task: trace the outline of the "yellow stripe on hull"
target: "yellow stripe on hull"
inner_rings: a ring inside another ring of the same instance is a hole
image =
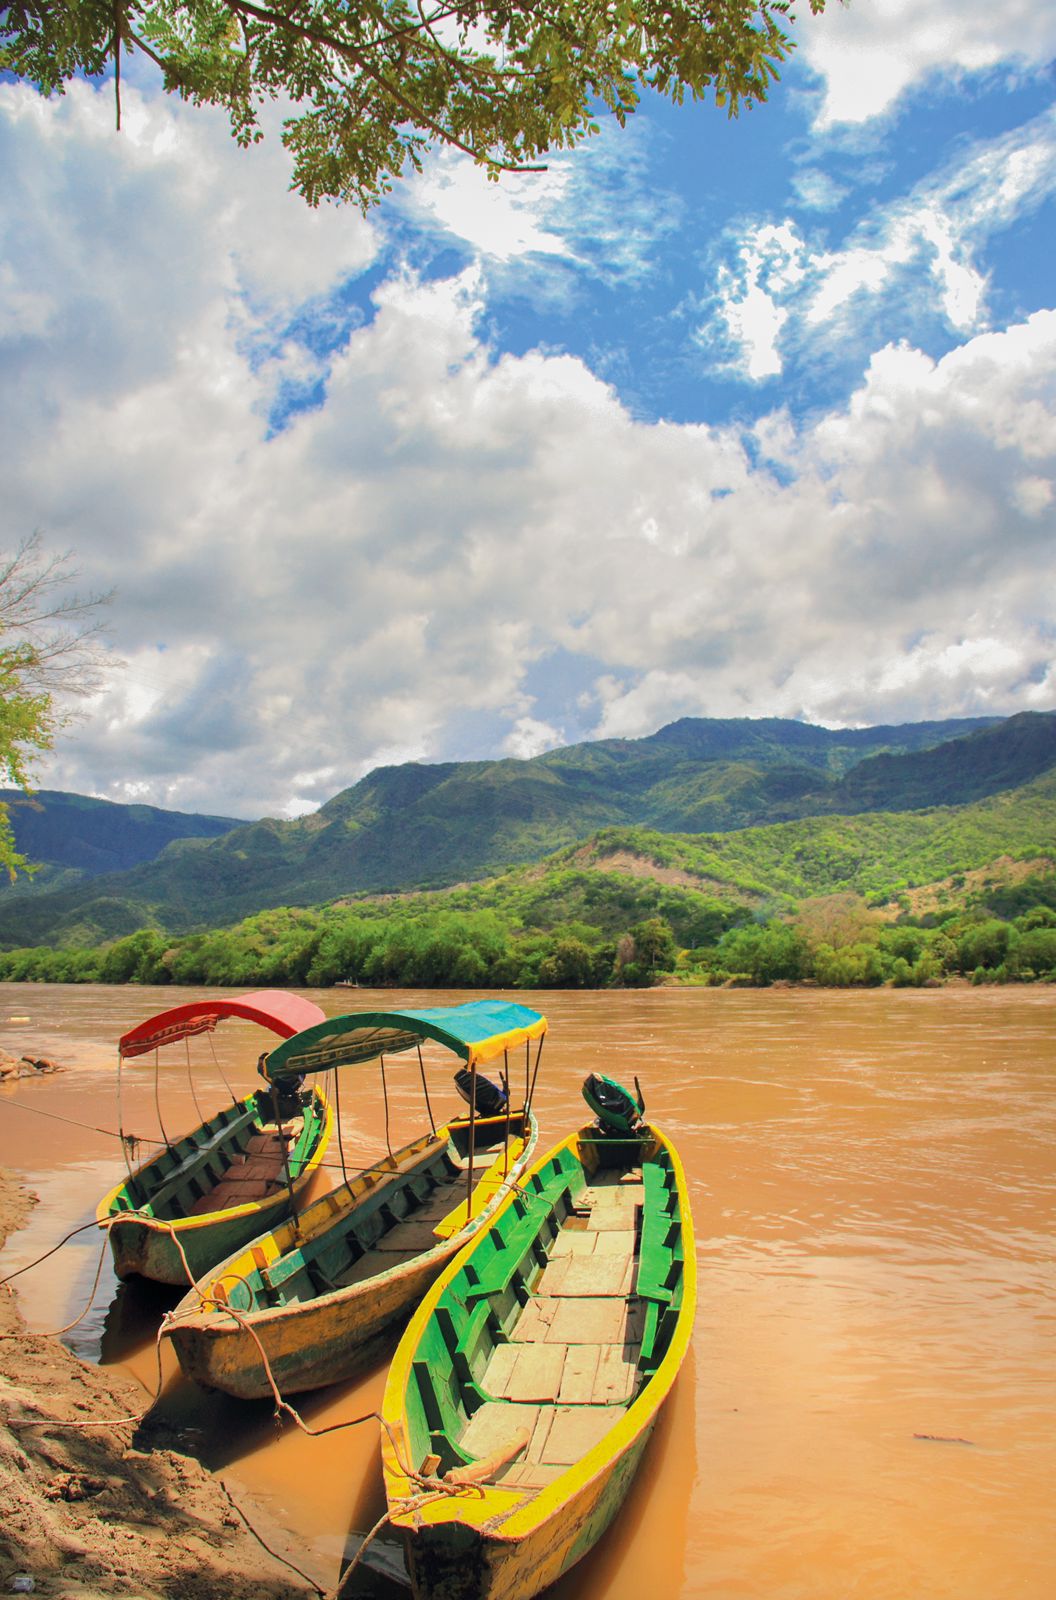
[[[517,1137],[485,1167],[474,1190],[473,1220],[466,1226],[464,1201],[434,1227],[435,1246],[362,1281],[287,1304],[239,1312],[237,1288],[253,1272],[267,1271],[289,1251],[319,1242],[362,1202],[395,1185],[410,1164],[446,1147],[448,1128],[420,1137],[369,1171],[316,1201],[294,1221],[287,1222],[227,1259],[176,1308],[166,1329],[184,1371],[199,1383],[245,1399],[267,1398],[273,1393],[262,1351],[280,1394],[303,1392],[352,1377],[377,1355],[380,1342],[404,1318],[472,1233],[487,1223],[505,1194],[504,1183],[518,1180],[535,1147],[535,1119],[530,1119],[527,1140]]]
[[[414,1459],[405,1400],[420,1342],[448,1285],[472,1260],[484,1236],[479,1232],[442,1274],[411,1319],[391,1365],[383,1403],[382,1457],[391,1524],[402,1530],[416,1600],[530,1600],[569,1569],[597,1542],[619,1511],[660,1410],[676,1378],[688,1348],[696,1307],[696,1274],[691,1217],[683,1167],[668,1139],[654,1127],[655,1148],[667,1151],[678,1196],[684,1257],[681,1279],[682,1298],[674,1331],[656,1371],[626,1408],[613,1405],[613,1426],[575,1462],[544,1487],[528,1489],[491,1481],[456,1494],[433,1492],[415,1474],[429,1471],[429,1464]],[[563,1151],[575,1153],[589,1174],[593,1155],[576,1134],[535,1163],[520,1181],[523,1189]],[[497,1210],[491,1226],[514,1204],[512,1198]]]

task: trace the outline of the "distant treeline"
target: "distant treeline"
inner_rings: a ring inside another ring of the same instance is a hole
[[[508,989],[644,986],[660,983],[767,985],[779,981],[816,983],[824,986],[929,985],[957,976],[977,982],[1056,981],[1056,873],[1044,872],[993,893],[988,904],[963,904],[915,918],[905,911],[893,922],[855,893],[843,892],[817,897],[764,915],[737,904],[720,905],[695,894],[680,905],[670,891],[654,890],[654,913],[617,927],[615,907],[644,909],[650,898],[643,885],[622,882],[617,899],[607,898],[598,921],[574,918],[543,927],[501,912],[417,896],[307,909],[275,909],[248,918],[232,928],[175,937],[145,928],[98,949],[38,948],[0,952],[0,980],[201,985],[240,987],[362,985],[366,987]],[[532,884],[543,902],[545,886]]]

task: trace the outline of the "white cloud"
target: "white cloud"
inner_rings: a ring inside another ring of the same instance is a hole
[[[502,263],[530,254],[568,256],[567,242],[543,224],[541,217],[560,204],[568,186],[569,168],[560,165],[545,173],[505,175],[501,184],[490,181],[478,166],[466,157],[447,151],[430,163],[428,177],[412,180],[410,198],[419,220],[430,219],[471,246],[476,252]]]
[[[733,346],[740,351],[744,373],[753,381],[778,374],[783,366],[777,344],[790,312],[779,303],[781,297],[794,293],[805,276],[802,261],[804,247],[790,222],[779,226],[767,224],[752,226],[739,247],[737,269],[720,268],[718,279],[718,315]]]
[[[905,92],[941,78],[944,85],[962,75],[997,69],[1034,71],[1044,67],[1056,54],[1056,12],[1034,0],[1007,0],[999,7],[986,0],[876,0],[871,4],[830,5],[821,17],[807,19],[797,32],[801,58],[825,83],[819,118],[820,126],[862,123],[888,112]]]
[[[1056,194],[1056,114],[1048,112],[1002,136],[966,148],[941,170],[918,182],[909,193],[873,209],[838,248],[819,248],[791,219],[779,224],[748,219],[728,242],[727,259],[718,265],[709,317],[696,332],[701,343],[730,351],[731,365],[753,381],[781,374],[787,349],[803,341],[816,342],[819,332],[833,339],[861,338],[863,304],[892,299],[904,324],[907,314],[940,320],[948,328],[966,334],[987,326],[989,280],[973,259],[994,234],[1018,222]]]
[[[600,132],[570,153],[552,152],[543,171],[505,174],[499,183],[493,183],[469,157],[446,150],[429,158],[423,173],[400,186],[393,204],[422,233],[457,240],[475,257],[492,285],[513,285],[519,294],[530,293],[537,302],[565,303],[578,292],[573,274],[609,282],[632,283],[641,279],[653,268],[657,248],[678,224],[681,209],[673,194],[655,189],[650,170],[651,135],[647,124],[636,122],[623,129],[606,122]]]
[[[0,353],[10,376],[0,393],[4,543],[35,527],[78,554],[88,584],[117,587],[113,646],[129,662],[42,774],[50,785],[237,815],[298,814],[380,763],[461,755],[453,730],[474,717],[496,729],[493,747],[529,754],[584,720],[556,688],[529,693],[549,655],[596,663],[594,731],[643,733],[675,714],[807,714],[829,723],[1020,708],[1051,694],[1056,448],[1056,312],[971,338],[940,363],[905,345],[878,351],[849,402],[803,424],[780,412],[755,429],[638,422],[581,359],[500,352],[487,338],[486,266],[430,283],[392,268],[375,291],[373,311],[317,362],[294,335],[267,341],[372,254],[378,239],[354,214],[335,210],[318,224],[298,201],[268,193],[275,248],[244,263],[239,155],[179,106],[150,106],[127,143],[104,131],[104,105],[81,86],[57,106],[0,89],[6,275],[0,281]],[[779,311],[787,296],[817,293],[801,240],[788,226],[755,235],[744,271]],[[325,373],[325,400],[270,438],[266,418],[278,387]],[[1012,210],[1045,179],[1041,162],[1007,199],[1007,173],[991,187]],[[955,233],[933,235],[934,259],[965,267]],[[780,341],[746,316],[743,330],[764,362]],[[960,204],[981,206],[985,186],[969,173]],[[951,295],[967,286],[945,267]],[[292,251],[323,259],[287,265]]]
[[[504,753],[515,758],[526,759],[562,745],[565,741],[560,729],[538,719],[526,716],[518,718],[503,744]]]

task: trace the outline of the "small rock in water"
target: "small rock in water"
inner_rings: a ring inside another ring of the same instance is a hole
[[[59,1072],[64,1069],[52,1058],[46,1057],[37,1058],[23,1055],[20,1065],[22,1070],[22,1075],[27,1075],[26,1069],[34,1073],[46,1074]]]
[[[32,1575],[27,1573],[16,1573],[10,1580],[8,1586],[9,1592],[22,1594],[34,1592],[35,1581]]]

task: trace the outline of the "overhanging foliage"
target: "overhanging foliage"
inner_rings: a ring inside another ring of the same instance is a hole
[[[260,107],[269,100],[293,102],[298,110],[285,121],[283,139],[294,158],[294,185],[312,205],[324,198],[349,199],[365,207],[379,199],[408,163],[417,169],[425,149],[437,142],[468,154],[492,175],[533,167],[548,150],[572,146],[597,130],[595,115],[607,111],[623,126],[647,87],[674,100],[711,98],[731,115],[763,100],[790,48],[791,0],[458,0],[354,0],[278,0],[272,5],[245,0],[64,0],[24,0],[5,9],[0,26],[0,66],[52,95],[75,77],[113,75],[119,124],[122,58],[137,53],[157,63],[167,89],[195,103],[224,106],[237,141],[246,146],[260,138]],[[808,0],[812,12],[821,11],[825,0]]]

